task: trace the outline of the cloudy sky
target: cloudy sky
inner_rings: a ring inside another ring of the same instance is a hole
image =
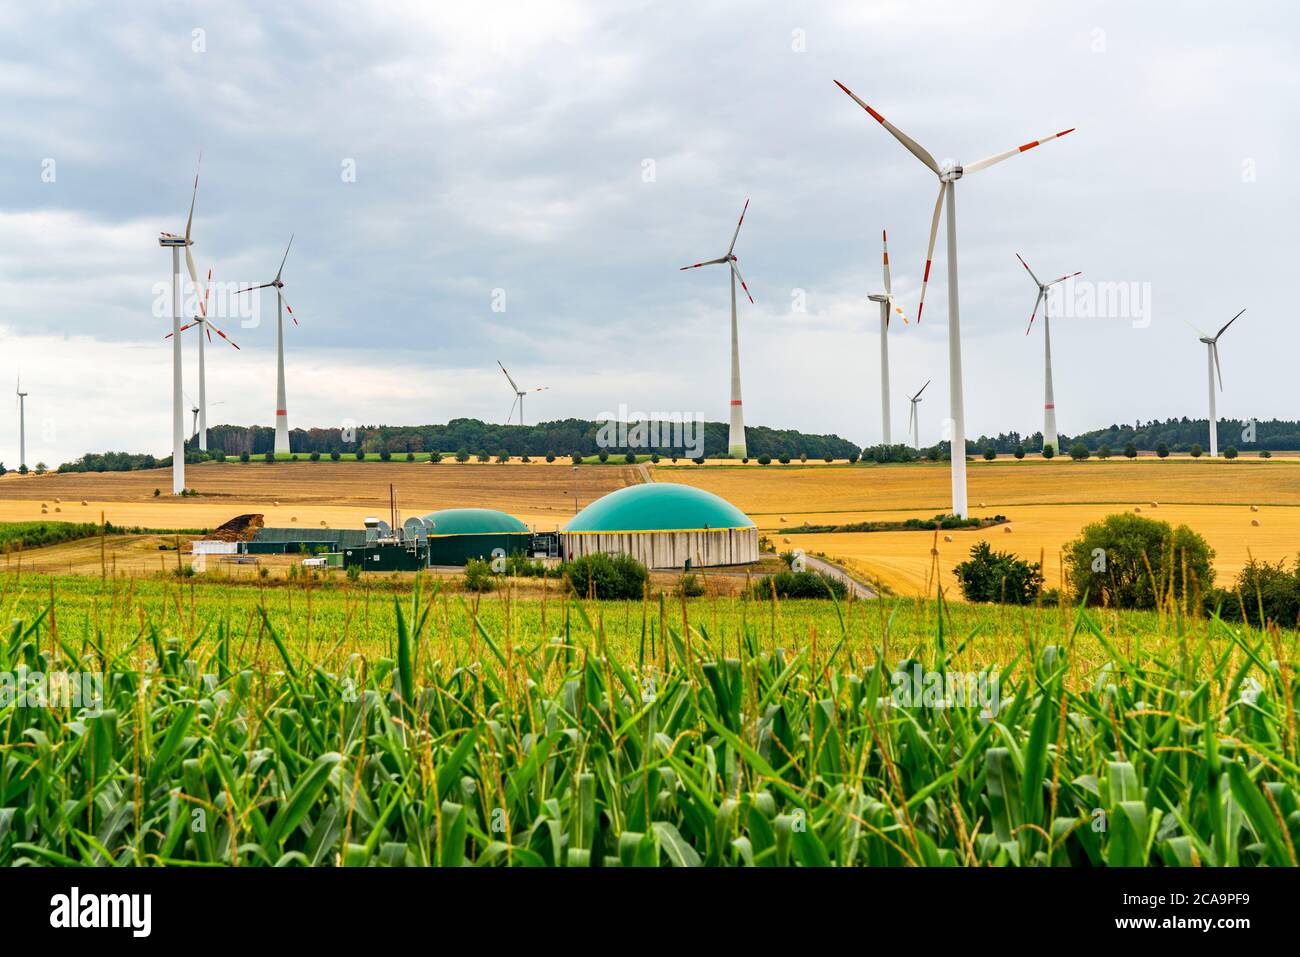
[[[157,245],[158,230],[182,232],[198,153],[204,153],[193,246],[201,273],[214,269],[217,321],[242,348],[208,347],[209,423],[271,424],[274,407],[274,298],[260,300],[260,315],[232,315],[223,291],[272,278],[290,233],[297,235],[283,278],[300,325],[286,330],[290,425],[437,423],[458,415],[503,420],[512,397],[494,362],[501,358],[522,385],[551,387],[528,404],[529,421],[630,410],[728,415],[727,279],[720,267],[680,273],[677,266],[723,254],[744,199],[752,201],[736,250],[756,303],[741,302],[741,356],[748,423],[838,433],[865,444],[880,438],[877,288],[880,228],[889,228],[895,290],[913,313],[937,184],[934,177],[832,83],[838,78],[939,157],[968,162],[1073,125],[1078,132],[960,181],[957,202],[968,432],[1041,428],[1042,330],[1024,333],[1035,291],[1014,257],[1019,251],[1043,278],[1082,269],[1052,325],[1059,427],[1065,431],[1207,411],[1205,352],[1195,333],[1249,310],[1223,339],[1222,416],[1300,418],[1295,369],[1300,333],[1286,303],[1298,186],[1283,165],[1298,147],[1300,16],[1285,4],[980,3],[852,2],[800,5],[709,2],[74,3],[54,1],[0,9],[0,382],[21,378],[28,397],[28,461],[60,462],[92,449],[168,450],[170,431],[169,254]],[[946,252],[941,231],[924,322],[890,329],[896,438],[906,423],[905,393],[934,377],[921,408],[923,441],[937,440],[948,405]],[[17,414],[1,400],[0,462],[17,465]],[[186,333],[186,393],[196,398],[196,342]]]

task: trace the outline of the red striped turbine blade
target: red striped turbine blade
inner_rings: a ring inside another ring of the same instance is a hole
[[[963,166],[963,173],[970,173],[981,170],[1011,157],[1074,131],[1074,127],[1041,138],[1012,149],[986,158],[977,162]]]
[[[294,323],[295,327],[299,325],[298,321],[294,315],[291,307],[288,302],[284,299],[281,293],[281,300]]]
[[[754,301],[743,278],[734,259],[731,263],[732,270],[736,277],[739,281],[749,300],[752,304]]]
[[[835,80],[836,85],[890,132],[900,143],[937,175],[941,172],[933,156],[915,141],[896,127],[870,106],[854,94],[843,84]]]
[[[921,320],[932,260],[943,203],[948,186],[947,182],[941,181],[938,197],[935,205],[928,245],[926,259],[920,293],[920,300],[917,312],[918,325]]]
[[[1038,307],[1042,302],[1045,296],[1045,291],[1040,287],[1033,311],[1026,331],[1026,337],[1032,329],[1032,325],[1036,317],[1036,312]]]
[[[211,331],[215,331],[222,339],[238,350],[241,348],[221,330],[214,326],[213,327],[209,321],[208,325],[210,326]]]
[[[747,197],[735,231],[733,234],[733,238],[728,250],[728,255],[730,256],[734,249],[737,239],[739,231],[743,222],[744,217],[747,210],[749,200]]]

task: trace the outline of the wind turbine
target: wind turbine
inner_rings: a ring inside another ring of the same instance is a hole
[[[283,287],[282,272],[293,241],[292,233],[284,255],[274,279],[266,283],[237,290],[237,294],[259,290],[270,287],[275,289],[277,297],[277,382],[274,450],[276,454],[289,454],[291,450],[288,431],[284,363],[283,311],[287,310],[296,327],[298,322],[282,292]]]
[[[498,359],[498,364],[508,381],[516,397],[507,416],[507,424],[509,424],[510,419],[514,412],[516,403],[519,409],[519,424],[524,425],[523,410],[523,402],[525,395],[529,392],[539,392],[548,390],[550,387],[539,387],[527,390],[521,390],[507,371],[501,362]]]
[[[207,411],[204,338],[212,342],[212,331],[216,331],[219,336],[237,350],[241,348],[206,317],[206,305],[210,289],[212,272],[210,268],[203,296],[199,301],[199,316],[194,316],[189,323],[180,327],[180,333],[194,326],[199,327],[199,363],[198,368],[199,390],[199,400],[196,409],[197,415],[195,428],[191,431],[191,435],[197,438],[199,450],[207,451]],[[174,334],[170,333],[164,338],[172,338]]]
[[[187,267],[197,296],[199,285],[197,271],[190,249],[192,245],[191,230],[200,172],[196,169],[191,203],[184,237],[165,232],[160,232],[159,245],[172,250],[173,386],[173,452],[172,456],[173,494],[180,494],[185,490],[184,431],[183,425],[184,407],[182,403],[183,385],[181,343],[179,336],[181,306],[179,252],[184,247]],[[198,163],[201,169],[201,152]]]
[[[955,198],[955,183],[965,174],[979,171],[1048,141],[1072,133],[1073,127],[964,166],[950,161],[941,167],[931,154],[836,80],[837,86],[882,125],[910,152],[938,177],[940,186],[934,210],[917,314],[920,323],[940,216],[946,199],[949,336],[949,366],[952,437],[951,443],[952,513],[963,518],[967,515],[966,461],[960,335]]]
[[[917,405],[921,400],[921,395],[929,385],[931,380],[927,380],[918,392],[909,398],[910,406],[909,425],[912,431],[913,447],[919,450],[919,420],[917,412]]]
[[[1222,381],[1217,344],[1219,339],[1232,323],[1244,313],[1244,308],[1217,331],[1213,338],[1202,332],[1199,341],[1207,345],[1208,353],[1207,357],[1209,384],[1209,454],[1211,458],[1217,457],[1218,448],[1217,439],[1217,424],[1215,386],[1216,372],[1219,380],[1219,389],[1222,390]]]
[[[1045,367],[1045,387],[1043,445],[1045,450],[1049,445],[1054,453],[1059,452],[1059,446],[1056,422],[1052,372],[1049,307],[1050,303],[1049,288],[1066,280],[1079,276],[1081,272],[1068,274],[1046,283],[1041,282],[1021,256],[1017,253],[1018,258],[1038,288],[1038,294],[1026,333],[1027,336],[1032,329],[1038,306],[1042,303],[1044,310]]]
[[[731,379],[730,424],[728,451],[732,457],[746,458],[747,453],[741,392],[736,305],[736,282],[739,281],[751,303],[753,299],[739,271],[734,249],[738,235],[748,204],[747,198],[726,256],[683,267],[678,271],[683,271],[713,264],[726,264],[730,266],[731,280]]]
[[[16,383],[16,400],[18,407],[20,423],[20,469],[25,467],[25,399],[29,393],[21,391],[20,375]]]
[[[904,311],[892,295],[886,231],[882,230],[884,292],[868,295],[869,300],[880,303],[881,400],[882,414],[882,440],[885,445],[891,445],[891,416],[890,412],[888,346],[887,335],[891,309],[907,322]]]

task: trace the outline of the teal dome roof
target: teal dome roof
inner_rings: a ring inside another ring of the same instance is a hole
[[[460,535],[516,533],[528,533],[529,529],[524,523],[509,514],[496,510],[480,508],[457,508],[437,511],[423,516],[424,521],[430,525],[428,532],[432,535]]]
[[[579,512],[565,527],[565,532],[604,532],[659,531],[746,528],[754,527],[754,522],[733,505],[718,496],[700,489],[675,483],[665,482],[629,486],[606,495]]]

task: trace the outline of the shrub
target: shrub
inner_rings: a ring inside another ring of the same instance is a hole
[[[455,454],[455,460],[460,463],[468,462],[470,458],[470,454],[467,449],[461,448]]]
[[[487,561],[480,559],[470,559],[465,566],[464,579],[463,583],[466,590],[474,592],[491,592],[495,586],[495,578],[490,565]]]
[[[706,592],[704,584],[700,577],[693,573],[685,573],[679,579],[674,589],[674,595],[687,598],[703,596]]]
[[[1263,459],[1267,459],[1271,458],[1271,452],[1268,450],[1261,450],[1259,453],[1259,458]]]
[[[807,453],[801,452],[799,456],[801,463],[806,463],[808,458]]]
[[[569,455],[572,465],[580,465],[584,459],[581,453],[575,451]]]
[[[764,466],[770,465],[772,458],[768,455],[760,455],[757,460],[759,465]]]
[[[548,568],[543,561],[529,558],[523,551],[514,551],[506,558],[505,574],[516,577],[531,578],[547,577]]]
[[[985,449],[982,454],[985,461],[992,461],[996,459],[998,453],[997,453],[996,449],[990,446]]]
[[[239,459],[242,462],[246,463],[250,461],[250,452],[245,451],[240,454]]]
[[[1300,621],[1300,558],[1296,559],[1293,567],[1288,569],[1284,560],[1271,563],[1251,558],[1243,568],[1232,589],[1228,591],[1217,589],[1207,595],[1206,610],[1212,612],[1216,610],[1224,620],[1241,621],[1244,610],[1246,620],[1253,626],[1262,627],[1270,622],[1286,628],[1295,628]]]
[[[226,462],[226,456],[224,452],[220,450],[217,450],[212,452],[210,456],[213,461],[220,462]],[[4,467],[0,464],[0,468]],[[1,471],[0,474],[4,474]]]
[[[1189,453],[1193,458],[1199,458],[1203,452],[1202,446],[1198,443],[1194,443],[1190,448]]]
[[[490,461],[490,455],[484,448],[475,455],[478,462],[483,463]]]
[[[510,459],[510,455],[508,451],[503,449],[504,450],[499,450],[496,456],[496,462],[500,464],[508,463]]]
[[[315,462],[320,460],[320,455],[319,451],[312,451],[309,456],[309,460]]]
[[[1040,563],[1023,561],[1010,553],[992,551],[990,544],[982,540],[971,547],[969,559],[957,565],[954,570],[964,597],[970,602],[992,602],[1023,605],[1032,603],[1042,590],[1043,580]]]
[[[791,461],[791,456],[784,454],[779,457],[778,461],[783,465],[788,465]]]
[[[832,463],[834,460],[832,455],[826,454],[823,458],[824,462],[828,464]]]
[[[362,449],[358,449],[354,454],[355,459],[358,461],[364,461],[366,457],[366,453]]]
[[[598,460],[602,463],[606,463],[609,457],[609,453],[607,449],[602,449],[598,455]]]
[[[857,451],[853,451],[849,453],[847,459],[848,463],[852,465],[857,463],[860,457],[859,453]]]
[[[1045,445],[1042,450],[1042,457],[1049,460],[1053,458],[1055,454],[1055,450],[1053,446],[1049,445]]]
[[[435,464],[440,463],[443,458],[443,454],[439,451],[430,451],[428,461],[431,464]]]
[[[407,462],[414,462],[416,459],[415,453],[408,451],[405,458]]]
[[[1126,458],[1133,459],[1137,458],[1137,449],[1135,444],[1130,441],[1124,447],[1124,454]]]
[[[526,453],[521,455],[520,459],[522,463],[529,463],[532,461],[530,455]]]
[[[155,488],[153,492],[154,497],[160,497],[161,493],[160,489],[159,488]]]
[[[1161,442],[1157,444],[1156,452],[1158,457],[1162,459],[1167,458],[1169,454],[1169,449],[1167,443]]]
[[[1225,458],[1231,460],[1238,457],[1238,450],[1233,446],[1228,446],[1223,453]]]
[[[617,600],[642,599],[649,574],[645,565],[628,555],[610,556],[603,553],[597,553],[576,559],[563,565],[562,571],[578,596]]]
[[[656,452],[652,452],[649,457],[649,461],[653,464],[657,464],[660,460],[660,455]]]
[[[705,459],[703,456],[692,458],[692,462],[697,465],[702,465],[705,463]]]
[[[637,460],[637,456],[632,452],[630,451],[625,454],[624,459],[625,463],[630,464],[636,464]]]
[[[547,463],[551,463],[555,462],[557,458],[556,453],[552,451],[548,451],[545,456],[545,460]]]
[[[1021,460],[1025,457],[1026,451],[1023,444],[1018,444],[1013,451],[1013,455],[1017,460]]]
[[[299,458],[298,454],[294,453],[290,456],[291,461],[297,461],[300,459]]]
[[[330,459],[336,462],[341,459],[341,454],[339,450],[334,450],[330,452]]]
[[[1086,598],[1089,603],[1124,608],[1154,608],[1157,595],[1165,595],[1172,585],[1175,598],[1182,598],[1186,587],[1208,594],[1213,584],[1213,548],[1198,534],[1185,525],[1174,528],[1165,522],[1123,512],[1084,527],[1079,538],[1065,545],[1065,564],[1068,578],[1078,599]]]
[[[1089,458],[1090,453],[1086,445],[1082,442],[1078,442],[1073,445],[1069,451],[1071,458],[1076,461],[1082,461]]]
[[[391,451],[387,449],[384,449],[379,452],[379,457],[381,461],[386,462],[391,461]]]
[[[269,451],[264,454],[264,461],[269,464],[275,462],[275,455],[273,451]]]
[[[1097,453],[1098,457],[1104,460],[1112,456],[1112,451],[1108,445],[1103,443]]]
[[[803,571],[798,572],[785,570],[753,583],[750,588],[751,597],[757,599],[770,599],[775,591],[776,598],[785,599],[826,599],[833,596],[838,599],[847,598],[847,585],[841,580],[819,572]]]

